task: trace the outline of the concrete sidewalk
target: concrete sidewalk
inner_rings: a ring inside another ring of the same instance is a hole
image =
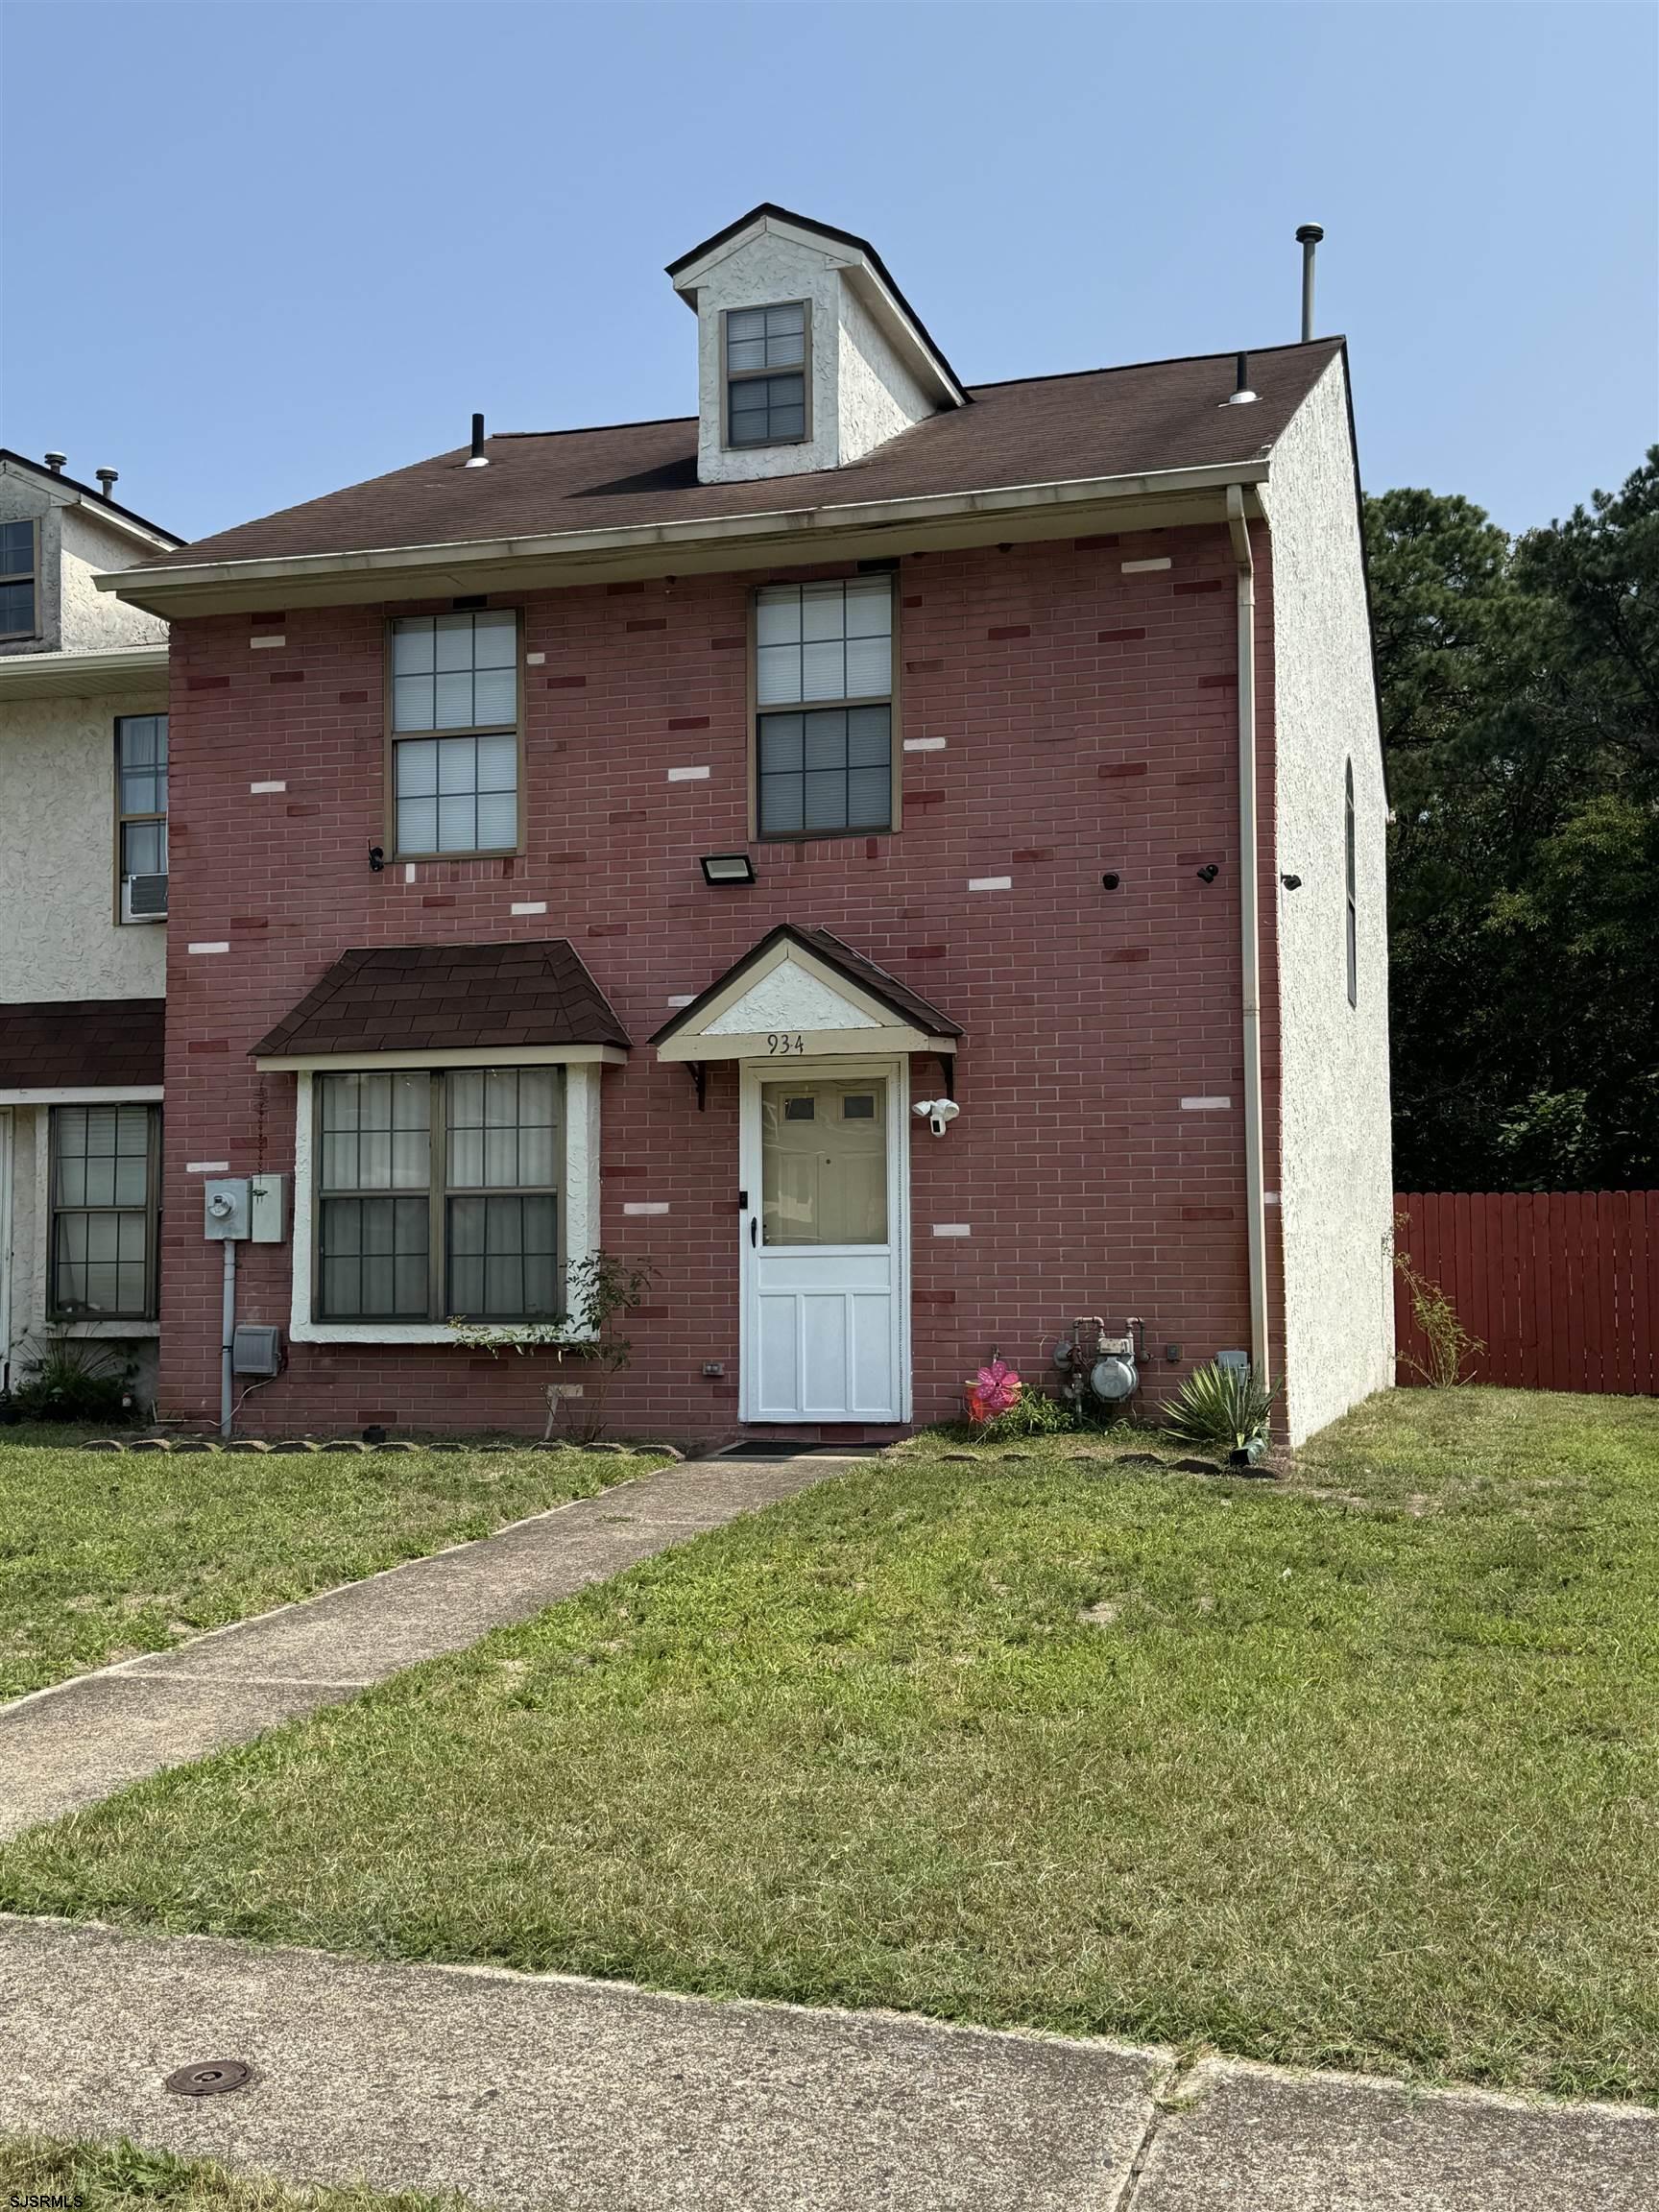
[[[0,2130],[133,2140],[288,2178],[461,2192],[493,2212],[1647,2212],[1659,2199],[1659,2112],[1540,2105],[1208,2060],[1183,2075],[1171,2054],[1047,2036],[1000,2034],[900,2016],[659,1996],[626,1985],[460,1967],[387,1965],[196,1937],[143,1938],[102,1928],[0,1917]],[[176,2069],[213,2059],[241,2059],[257,2078],[233,2095],[181,2099],[162,2086]]]
[[[405,1668],[475,1642],[493,1627],[525,1618],[672,1545],[775,1502],[870,1455],[818,1454],[775,1461],[714,1459],[675,1464],[510,1526],[496,1533],[209,1633],[165,1653],[148,1654],[78,1677],[0,1707],[0,1839],[82,1808],[159,1768],[186,1763],[327,1703],[338,1702]]]

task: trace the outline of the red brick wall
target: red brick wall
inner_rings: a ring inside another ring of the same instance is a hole
[[[962,1116],[940,1142],[919,1130],[912,1143],[915,1413],[922,1422],[955,1411],[963,1380],[994,1348],[1041,1375],[1048,1338],[1075,1312],[1145,1316],[1152,1394],[1225,1345],[1248,1345],[1240,1087],[1235,594],[1226,531],[1210,528],[905,558],[899,573],[903,737],[943,736],[945,751],[904,755],[902,833],[758,848],[756,889],[706,889],[697,855],[746,844],[746,604],[756,574],[527,594],[522,645],[545,662],[525,669],[527,856],[369,871],[366,849],[383,840],[382,608],[179,621],[174,629],[162,1407],[178,1414],[216,1411],[221,1255],[201,1237],[201,1161],[228,1161],[232,1173],[292,1166],[295,1078],[254,1070],[247,1050],[348,947],[421,941],[570,937],[637,1041],[630,1067],[603,1078],[604,1242],[662,1270],[613,1401],[618,1429],[691,1437],[735,1428],[737,1360],[736,1070],[712,1068],[702,1115],[684,1068],[659,1066],[645,1042],[677,996],[697,993],[778,921],[828,926],[945,1007],[968,1031],[956,1067]],[[293,1347],[286,1374],[250,1398],[240,1418],[252,1431],[352,1431],[373,1419],[403,1426],[531,1428],[539,1422],[539,1363],[482,1360],[446,1349]],[[240,1316],[287,1323],[289,1250],[243,1245]],[[1261,741],[1264,927],[1273,921],[1269,746]],[[1262,731],[1272,728],[1266,613],[1259,613]],[[1182,1114],[1181,1097],[1230,1095],[1232,1112]],[[1125,576],[1122,561],[1168,553],[1172,568]],[[969,878],[1012,875],[1011,892],[969,893]],[[627,1200],[668,1201],[667,1215],[623,1218]],[[669,783],[669,766],[707,764],[709,781]],[[935,1239],[935,1220],[971,1222],[969,1239]],[[937,1089],[936,1064],[916,1062],[916,1096]],[[282,630],[282,649],[250,651],[258,628]],[[190,943],[227,939],[229,955],[191,955]],[[546,916],[510,917],[523,899],[546,900]]]

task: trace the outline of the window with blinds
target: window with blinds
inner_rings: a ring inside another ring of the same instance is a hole
[[[515,1321],[557,1319],[563,1305],[561,1236],[565,1146],[562,1070],[556,1067],[330,1073],[317,1079],[317,1312],[319,1319],[428,1322],[454,1318]]]
[[[516,851],[519,834],[517,617],[513,610],[486,610],[397,619],[392,624],[392,766],[396,856],[414,858]]]
[[[49,1316],[62,1320],[153,1319],[157,1315],[156,1280],[159,1207],[159,1108],[145,1104],[56,1106],[50,1110],[51,1234],[48,1296]]]
[[[724,319],[726,425],[726,444],[743,447],[803,441],[808,435],[808,308],[804,301],[728,311]]]
[[[761,589],[756,598],[757,776],[758,830],[761,836],[828,836],[855,830],[886,830],[893,821],[893,593],[891,577],[885,575]]]

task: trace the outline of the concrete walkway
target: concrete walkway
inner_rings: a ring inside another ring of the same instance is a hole
[[[775,1461],[715,1459],[676,1464],[510,1526],[496,1533],[209,1633],[167,1652],[142,1655],[0,1706],[0,1839],[80,1809],[156,1770],[194,1760],[325,1704],[338,1702],[421,1661],[469,1646],[497,1625],[522,1620],[677,1543],[781,1499],[868,1455],[822,1453]]]
[[[1536,2105],[1337,2077],[1298,2077],[1214,2059],[1183,2074],[1170,2054],[1058,2037],[998,2034],[900,2016],[659,1996],[626,1985],[469,1968],[373,1964],[296,1950],[0,1917],[0,2130],[133,2140],[289,2178],[460,2192],[496,2212],[1647,2212],[1659,2199],[1659,2112]],[[180,2098],[162,2085],[178,2068],[229,2058],[252,2066],[255,2080],[231,2095]]]

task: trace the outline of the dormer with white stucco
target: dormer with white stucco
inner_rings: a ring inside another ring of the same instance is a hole
[[[933,414],[969,403],[968,395],[868,242],[766,204],[670,265],[667,274],[698,320],[699,397],[698,480],[707,483],[753,480],[835,469],[855,461]]]

